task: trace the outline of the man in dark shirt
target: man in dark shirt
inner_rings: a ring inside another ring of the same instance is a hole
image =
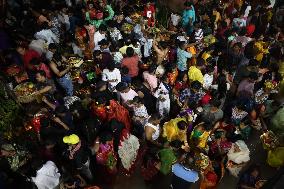
[[[108,67],[109,64],[113,63],[113,59],[110,53],[106,52],[102,52],[99,50],[95,50],[93,53],[94,61],[95,65],[98,65],[101,70],[102,70]]]
[[[56,90],[55,85],[52,80],[51,80],[46,77],[46,73],[43,71],[41,70],[36,73],[36,78],[37,82],[36,87],[37,91],[35,92],[40,95],[40,94],[49,95],[47,96],[52,96],[54,94],[55,90]]]
[[[92,171],[91,173],[90,166],[90,159],[87,147],[86,146],[80,139],[76,134],[71,134],[71,135],[63,137],[63,142],[68,145],[68,149],[66,154],[68,157],[74,164],[77,170],[83,175],[91,181],[93,178]]]

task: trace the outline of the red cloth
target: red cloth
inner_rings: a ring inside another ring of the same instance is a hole
[[[171,63],[175,62],[177,59],[177,53],[176,49],[172,49],[174,48],[170,49],[168,53],[169,61]]]
[[[134,55],[136,56],[123,58],[122,63],[122,67],[127,67],[129,70],[129,76],[132,77],[136,77],[138,75],[139,69],[138,65],[139,59],[138,55]]]
[[[203,106],[209,104],[209,103],[212,98],[212,96],[211,95],[207,93],[207,94],[204,95],[201,100],[201,105]]]
[[[179,81],[178,80],[175,84],[174,88],[178,91],[180,91],[188,87],[188,84],[184,82]]]
[[[113,119],[114,119],[124,124],[125,128],[129,131],[131,128],[131,121],[130,116],[128,110],[121,105],[117,102],[114,100],[110,100],[110,107],[107,113],[107,120],[109,121]]]
[[[213,183],[217,183],[218,180],[218,176],[216,175],[217,174],[211,171],[206,174],[206,178],[209,182]]]
[[[149,7],[145,6],[143,16],[148,18],[148,26],[152,26],[153,28],[154,24],[154,19],[155,7],[152,3]]]
[[[31,49],[30,49],[28,50],[27,50],[25,54],[24,53],[23,58],[24,68],[28,68],[29,62],[34,58],[40,58],[40,55],[38,54],[39,53]]]
[[[247,36],[250,37],[251,37],[255,30],[255,25],[253,24],[251,24],[246,27],[247,32]]]

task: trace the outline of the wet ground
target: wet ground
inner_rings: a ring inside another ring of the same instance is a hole
[[[150,185],[145,183],[138,169],[133,176],[129,177],[123,175],[119,175],[116,180],[116,183],[114,189],[168,189],[170,184],[170,176],[160,176],[154,184]],[[266,159],[267,153],[262,147],[261,142],[259,138],[261,132],[253,131],[252,135],[246,142],[251,152],[251,159],[250,163],[258,163],[261,167],[261,175],[263,179],[268,179],[272,177],[275,173],[277,169],[271,167],[266,164]],[[238,179],[232,176],[227,172],[219,184],[217,189],[235,189],[237,185]],[[270,188],[276,189],[284,188],[284,178],[282,175],[282,182],[280,181],[281,186],[275,187]],[[199,189],[199,183],[195,183],[190,189]]]

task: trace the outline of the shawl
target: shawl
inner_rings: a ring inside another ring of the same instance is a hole
[[[135,163],[138,153],[140,145],[137,137],[131,134],[125,129],[124,129],[122,133],[120,142],[118,150],[118,154],[121,160],[123,167],[128,171],[130,170]]]
[[[69,159],[74,159],[74,154],[80,149],[81,145],[81,140],[76,146],[75,148],[70,150],[69,155]]]
[[[237,164],[239,164],[247,162],[250,160],[250,151],[244,141],[240,140],[237,140],[232,146],[227,155],[228,156],[228,160],[230,160]],[[236,145],[238,146],[240,150],[239,152],[235,152],[234,149]]]

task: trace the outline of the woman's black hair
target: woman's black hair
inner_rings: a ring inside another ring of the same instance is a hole
[[[172,147],[173,147],[177,149],[181,148],[181,147],[183,143],[184,142],[182,142],[179,140],[173,140],[175,141],[171,141],[169,145]]]
[[[138,96],[137,96],[133,98],[132,102],[137,103],[142,103],[143,104],[144,103],[142,98],[141,98]]]
[[[129,73],[129,69],[126,67],[122,67],[121,69],[121,73],[125,75]]]
[[[202,86],[202,84],[198,81],[193,81],[191,84],[191,88],[197,90],[199,90]]]
[[[168,47],[168,43],[164,41],[160,41],[159,44],[159,45],[162,49],[166,49]]]
[[[131,47],[127,47],[126,52],[127,57],[130,57],[134,56],[134,49]]]
[[[100,133],[100,142],[104,144],[106,144],[107,141],[111,141],[113,138],[112,133],[109,131],[102,131],[104,132]]]
[[[99,31],[107,32],[107,26],[102,24],[99,28]]]
[[[184,121],[181,121],[177,123],[177,127],[182,130],[185,130],[187,128],[188,124]]]
[[[193,3],[189,1],[186,1],[184,4],[185,7],[189,7],[193,5]]]
[[[178,81],[182,81],[185,75],[187,76],[187,73],[185,72],[180,72],[178,75],[177,79]]]
[[[40,63],[40,62],[39,58],[32,58],[29,63],[33,65],[39,65]]]
[[[48,21],[47,23],[46,21],[42,23],[41,26],[41,30],[48,29],[49,27]]]
[[[109,64],[108,64],[107,68],[111,71],[113,71],[115,68],[115,63],[113,62]]]
[[[219,107],[221,105],[221,101],[215,98],[213,98],[210,102],[211,105],[215,107]]]
[[[95,50],[93,53],[93,57],[95,58],[101,54],[101,51],[99,50]]]
[[[60,52],[56,51],[53,55],[53,58],[54,60],[60,62],[58,61],[62,61],[62,54],[61,56]]]
[[[156,65],[152,64],[151,64],[149,68],[149,73],[154,73],[156,70],[157,69]]]

